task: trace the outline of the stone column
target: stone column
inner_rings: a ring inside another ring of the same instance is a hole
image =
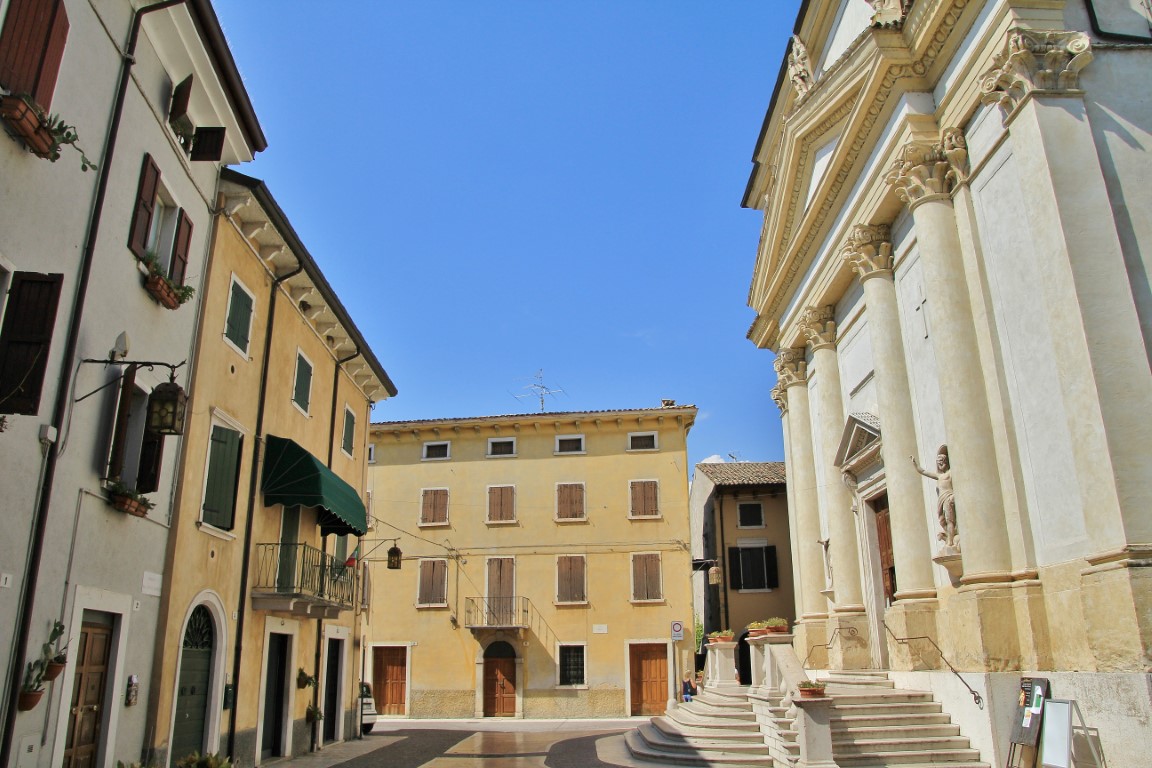
[[[897,585],[896,600],[935,598],[936,593],[921,477],[915,471],[908,457],[916,451],[916,443],[909,384],[895,291],[889,226],[856,225],[843,252],[843,257],[849,261],[862,281],[877,384],[876,388],[882,437],[882,449],[892,526],[893,552]]]
[[[1011,559],[999,482],[992,427],[956,220],[950,191],[966,165],[966,153],[952,130],[947,145],[912,142],[903,148],[888,178],[900,199],[907,203],[914,219],[934,351],[939,374],[939,386],[959,533],[959,548],[963,553],[963,583],[1010,582]],[[940,472],[933,457],[917,456],[931,472]]]
[[[806,655],[809,648],[826,644],[825,621],[827,614],[827,602],[821,591],[824,585],[824,570],[815,471],[812,452],[812,430],[807,383],[807,369],[804,349],[781,349],[775,362],[778,379],[787,396],[789,416],[788,481],[795,513],[793,530],[795,564],[794,571],[801,586],[802,604],[797,606],[798,618],[796,631],[800,656]],[[812,662],[821,666],[826,663],[826,657],[818,647],[813,653]]]
[[[811,348],[814,373],[818,378],[819,422],[816,426],[822,453],[817,463],[821,493],[829,526],[829,556],[831,564],[834,611],[829,624],[829,634],[833,636],[833,646],[830,650],[829,666],[836,669],[859,669],[869,666],[870,655],[867,640],[867,623],[861,590],[859,553],[852,494],[842,481],[841,473],[834,463],[835,453],[842,436],[845,418],[836,345],[836,325],[833,306],[807,308],[800,324]]]

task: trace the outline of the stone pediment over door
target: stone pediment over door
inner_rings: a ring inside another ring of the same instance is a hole
[[[881,430],[879,418],[874,414],[866,412],[857,412],[848,416],[833,463],[843,472],[857,478],[866,473],[868,469],[880,463]]]

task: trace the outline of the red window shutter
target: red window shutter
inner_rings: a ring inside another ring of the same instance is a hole
[[[0,332],[0,413],[33,415],[38,412],[62,284],[63,275],[17,272],[13,274],[2,330]]]
[[[135,378],[137,366],[133,364],[128,366],[122,376],[119,396],[116,410],[107,476],[108,480],[119,481],[124,469],[124,457],[126,450],[127,434],[131,412],[132,399],[135,389]]]
[[[178,214],[172,258],[169,278],[177,286],[184,285],[189,255],[193,226],[190,218],[182,208]]]
[[[45,112],[49,112],[69,29],[69,24],[63,0],[11,0],[0,36],[0,84],[13,94],[29,94]]]
[[[128,246],[132,253],[139,259],[146,258],[147,244],[161,173],[150,154],[145,154],[143,161],[136,199],[130,227]]]

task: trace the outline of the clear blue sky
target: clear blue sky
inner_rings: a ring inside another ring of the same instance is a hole
[[[713,453],[758,462],[783,459],[780,418],[768,392],[775,381],[771,352],[757,350],[744,336],[755,314],[745,305],[761,222],[759,212],[739,208],[757,139],[799,0],[456,0],[388,0],[330,3],[277,0],[220,0],[215,5],[270,145],[241,171],[265,180],[399,389],[398,396],[375,406],[373,421],[507,414],[540,410],[537,399],[517,399],[542,368],[544,384],[564,392],[547,399],[548,411],[656,407],[663,397],[701,409],[688,441],[692,465]]]

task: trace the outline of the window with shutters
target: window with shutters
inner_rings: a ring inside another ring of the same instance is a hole
[[[659,553],[636,553],[631,556],[632,570],[632,602],[654,602],[663,600],[661,570],[661,561]]]
[[[445,607],[447,603],[447,559],[421,559],[418,564],[418,574],[419,580],[417,602],[417,607]]]
[[[585,453],[585,439],[583,435],[560,435],[556,437],[555,450],[555,454],[581,454]]]
[[[69,24],[64,0],[10,0],[0,33],[0,85],[11,94],[30,96],[46,115],[51,111],[52,99],[64,52],[69,29]]]
[[[658,504],[658,483],[654,480],[635,480],[630,483],[631,500],[630,517],[635,518],[651,518],[660,516]]]
[[[187,212],[180,208],[162,182],[160,169],[150,154],[145,154],[143,161],[129,232],[128,247],[135,256],[149,266],[150,271],[160,274],[176,287],[185,285],[193,227]]]
[[[0,414],[21,414],[32,415],[38,413],[56,317],[63,278],[62,274],[44,274],[28,272],[13,272],[10,277],[0,334]]]
[[[367,447],[367,462],[370,464],[376,464],[375,448],[376,448],[375,444],[370,443]]]
[[[344,454],[351,458],[354,450],[356,418],[354,413],[351,408],[346,405],[344,417],[343,431],[341,445],[341,449]]]
[[[558,645],[557,658],[558,677],[556,682],[560,686],[582,686],[586,685],[585,661],[586,657],[585,644],[579,643],[566,643]]]
[[[117,483],[141,493],[149,493],[158,490],[163,450],[163,436],[146,429],[148,392],[138,384],[138,369],[136,365],[128,365],[124,370],[119,382],[119,393],[113,418],[112,439],[106,476],[107,480]]]
[[[779,586],[776,551],[775,546],[770,546],[763,540],[739,541],[737,546],[728,548],[729,589],[740,591],[765,591],[775,589]]]
[[[584,555],[562,555],[557,557],[557,575],[556,602],[562,604],[587,604],[586,573],[586,559]]]
[[[448,508],[449,496],[448,489],[441,488],[437,489],[423,489],[419,526],[439,526],[448,525]]]
[[[512,457],[516,456],[516,438],[489,438],[487,456],[490,457]]]
[[[657,432],[639,432],[628,434],[628,451],[652,451],[658,449]]]
[[[488,491],[488,507],[487,522],[493,524],[503,524],[516,522],[515,507],[515,486],[489,486]]]
[[[303,414],[308,415],[309,411],[313,369],[312,362],[298,349],[293,390],[292,401]]]
[[[253,295],[234,274],[231,279],[224,337],[225,341],[229,344],[247,361],[248,353],[253,315],[254,299]]]
[[[583,483],[561,483],[557,486],[557,507],[556,518],[557,522],[586,521],[585,504],[585,487]]]
[[[422,460],[445,460],[449,459],[451,454],[450,447],[450,441],[436,441],[423,443]]]
[[[240,473],[241,453],[243,440],[240,432],[223,425],[214,423],[211,430],[203,503],[201,513],[201,520],[205,524],[221,530],[233,530],[235,521],[235,504]]]
[[[764,528],[764,520],[762,506],[759,502],[747,502],[738,504],[738,528]]]

